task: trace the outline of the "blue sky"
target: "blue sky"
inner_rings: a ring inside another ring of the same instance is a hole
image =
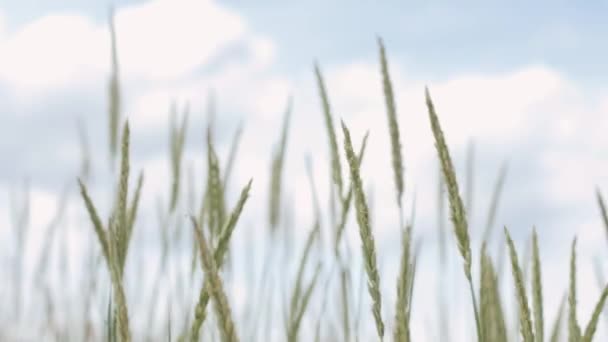
[[[218,106],[218,148],[225,157],[231,137],[241,119],[245,124],[242,150],[231,187],[235,196],[241,184],[253,175],[258,195],[245,219],[254,224],[264,219],[270,149],[279,137],[278,129],[288,95],[294,96],[294,117],[287,170],[288,196],[297,203],[296,222],[303,222],[296,236],[304,237],[312,213],[303,161],[306,154],[312,154],[321,197],[326,199],[327,147],[311,63],[318,59],[325,74],[336,119],[343,118],[352,130],[356,142],[370,129],[370,152],[363,172],[375,200],[377,238],[389,280],[395,274],[397,247],[392,186],[386,122],[379,73],[376,37],[381,36],[386,44],[396,95],[406,163],[406,208],[411,208],[415,192],[421,236],[429,247],[425,249],[420,284],[435,281],[436,158],[423,99],[424,85],[429,85],[462,181],[468,142],[476,142],[476,184],[471,220],[474,242],[482,228],[494,180],[503,161],[509,160],[507,184],[497,222],[508,226],[522,249],[533,225],[538,228],[546,260],[546,281],[561,285],[548,288],[547,308],[554,311],[566,281],[567,250],[573,235],[578,235],[582,261],[605,255],[605,239],[594,196],[596,185],[608,196],[606,130],[608,126],[607,45],[607,3],[523,2],[463,6],[440,4],[418,5],[393,2],[354,4],[314,1],[296,4],[223,1],[156,1],[115,1],[125,114],[132,123],[134,170],[143,168],[147,174],[144,208],[153,211],[156,193],[166,192],[168,106],[173,99],[192,105],[191,132],[185,158],[196,171],[202,167],[202,135],[208,93],[215,93]],[[94,158],[92,187],[100,198],[108,197],[106,85],[109,68],[107,23],[108,3],[86,1],[5,1],[0,1],[0,166],[0,191],[7,192],[28,177],[32,185],[33,207],[40,215],[31,225],[43,230],[46,219],[52,216],[60,190],[77,175],[80,158],[77,130],[78,119],[84,121]],[[581,267],[581,282],[592,289],[580,297],[585,318],[598,293],[589,262]],[[74,222],[83,222],[82,207],[74,193],[70,214]],[[0,225],[8,226],[8,206],[0,200]],[[433,313],[422,310],[416,321],[421,328]],[[351,245],[358,246],[354,221]],[[73,233],[73,241],[80,241],[82,233]],[[387,291],[393,291],[392,281],[386,282]],[[0,230],[0,237],[8,235],[8,229]]]
[[[582,3],[536,1],[532,4],[524,1],[505,3],[488,2],[467,5],[439,3],[403,5],[400,1],[386,1],[380,6],[374,3],[366,3],[349,6],[341,2],[308,1],[304,3],[286,4],[271,2],[259,4],[240,1],[218,1],[221,5],[236,11],[244,17],[256,31],[272,37],[279,47],[282,58],[277,64],[288,70],[306,65],[314,56],[328,63],[340,63],[351,59],[369,57],[371,53],[367,43],[379,33],[391,47],[392,54],[413,65],[423,77],[444,78],[457,73],[504,70],[532,63],[543,63],[559,69],[569,77],[585,83],[602,84],[602,75],[606,74],[606,63],[602,63],[607,48],[599,42],[608,28],[605,18],[608,6],[605,2],[593,1]],[[108,3],[76,0],[45,2],[34,0],[6,1],[2,4],[9,30],[50,13],[65,11],[82,13],[99,22],[105,21]],[[145,1],[114,1],[116,7],[145,3]]]

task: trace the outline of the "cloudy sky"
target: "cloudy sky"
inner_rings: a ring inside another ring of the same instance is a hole
[[[334,114],[347,123],[357,144],[369,128],[371,141],[362,174],[374,204],[374,230],[377,235],[381,264],[388,280],[382,286],[393,293],[398,241],[386,118],[379,73],[377,36],[384,38],[396,93],[406,172],[406,209],[416,203],[417,230],[424,243],[419,283],[436,281],[437,162],[424,101],[424,85],[429,86],[460,177],[463,182],[468,144],[474,143],[475,179],[470,221],[474,244],[478,245],[493,187],[500,166],[508,161],[508,173],[495,231],[507,224],[522,252],[533,226],[537,226],[545,270],[547,313],[551,320],[566,285],[568,252],[572,237],[578,236],[581,319],[585,321],[598,293],[591,260],[606,257],[606,241],[595,199],[596,186],[608,197],[608,101],[606,43],[608,5],[599,3],[527,2],[469,7],[450,5],[404,5],[398,1],[384,1],[383,5],[312,1],[297,3],[192,0],[114,1],[125,114],[132,126],[134,170],[145,169],[144,208],[154,208],[157,194],[168,190],[168,111],[172,100],[192,108],[185,161],[199,169],[203,163],[205,113],[211,93],[217,105],[217,141],[220,155],[226,156],[233,133],[242,121],[245,128],[231,191],[235,193],[252,176],[255,188],[246,218],[262,230],[272,147],[279,138],[281,121],[289,95],[293,96],[294,112],[290,135],[286,181],[287,197],[295,201],[296,237],[304,237],[311,221],[310,192],[304,168],[304,156],[312,156],[320,198],[327,198],[328,150],[312,66],[318,60],[325,75]],[[0,194],[0,234],[6,242],[9,236],[9,194],[28,178],[32,195],[32,231],[41,230],[52,217],[62,189],[77,176],[81,158],[77,123],[85,126],[92,155],[92,190],[101,198],[108,187],[107,86],[110,62],[107,3],[78,0],[48,1],[28,0],[0,2]],[[419,337],[433,321],[433,310],[421,305],[416,319]],[[460,298],[455,298],[453,311],[468,303],[462,277],[454,276]],[[85,216],[74,192],[70,211],[76,220]],[[348,237],[358,246],[357,230],[353,224]],[[467,325],[458,332],[464,341],[472,322],[463,320]],[[74,233],[70,241],[77,245],[85,234]],[[454,243],[450,254],[457,257]],[[33,233],[32,244],[40,243]],[[453,266],[460,272],[458,259]]]

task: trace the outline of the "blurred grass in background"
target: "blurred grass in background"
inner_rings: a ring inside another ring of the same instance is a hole
[[[378,38],[379,66],[386,109],[387,131],[395,192],[395,212],[392,229],[400,232],[401,247],[397,279],[383,277],[378,260],[381,253],[374,238],[373,207],[362,171],[369,134],[358,140],[343,120],[339,129],[319,62],[313,63],[324,123],[331,168],[322,182],[330,183],[330,198],[318,199],[310,155],[307,164],[314,219],[310,222],[293,222],[284,183],[292,181],[284,176],[290,136],[293,99],[288,97],[282,127],[276,131],[277,147],[268,153],[270,158],[266,222],[256,222],[255,238],[250,240],[252,251],[235,253],[231,238],[244,233],[240,218],[251,200],[262,201],[255,179],[241,185],[236,201],[229,189],[234,168],[248,169],[238,162],[238,149],[244,125],[238,126],[227,155],[218,154],[214,96],[210,94],[206,131],[191,126],[189,105],[174,103],[170,109],[169,145],[170,179],[163,179],[167,192],[159,196],[156,222],[161,240],[140,241],[140,196],[158,196],[146,192],[145,170],[131,170],[130,126],[123,112],[115,29],[110,19],[112,71],[108,83],[108,136],[109,164],[115,178],[109,210],[101,210],[100,199],[89,192],[91,161],[101,156],[90,155],[86,133],[81,123],[79,130],[83,162],[78,180],[66,188],[62,203],[45,233],[32,280],[24,276],[24,254],[28,246],[30,218],[37,215],[30,210],[27,184],[10,199],[14,245],[11,263],[2,268],[3,290],[14,302],[6,302],[0,324],[0,340],[114,341],[166,340],[173,341],[263,341],[272,340],[359,341],[378,340],[415,341],[410,323],[417,291],[437,291],[439,309],[427,328],[438,341],[451,341],[452,319],[446,306],[453,298],[445,297],[445,289],[451,286],[446,258],[456,257],[446,236],[445,195],[457,254],[464,267],[455,274],[466,279],[470,314],[471,338],[478,341],[591,341],[595,336],[608,292],[608,285],[600,279],[603,290],[590,318],[580,319],[577,315],[577,293],[597,284],[577,284],[576,238],[572,241],[568,285],[563,298],[544,298],[540,252],[542,240],[531,226],[531,253],[515,247],[507,227],[498,226],[495,219],[507,173],[506,163],[499,172],[492,198],[475,200],[490,203],[480,245],[475,245],[467,218],[473,209],[474,147],[469,148],[464,188],[459,184],[450,151],[428,87],[424,93],[439,164],[437,218],[440,256],[436,271],[440,279],[438,289],[416,288],[416,274],[420,253],[425,247],[416,230],[414,201],[408,209],[403,197],[411,191],[403,179],[407,168],[407,148],[403,148],[397,106],[393,93],[388,57],[383,41]],[[82,202],[81,211],[87,214],[86,235],[97,240],[96,248],[87,249],[82,274],[67,273],[66,267],[50,267],[51,253],[59,251],[65,265],[65,199],[77,183]],[[183,158],[186,135],[200,135],[205,142],[204,175],[186,171]],[[61,290],[62,281],[79,275],[79,294]],[[495,254],[488,250],[495,231],[504,231],[505,239]],[[507,255],[512,275],[509,291],[505,290],[502,255]],[[596,193],[600,213],[608,233],[608,213],[599,188]],[[292,225],[309,227],[304,241],[295,240]],[[346,228],[358,230],[360,248],[344,237]],[[159,242],[154,257],[140,252],[149,241]],[[543,303],[561,301],[558,312],[545,312]],[[244,303],[238,303],[234,288],[247,288]],[[247,265],[247,275],[237,275],[242,264]],[[128,266],[135,254],[142,264]],[[354,262],[354,255],[360,255],[361,263]],[[394,292],[386,294],[387,282]],[[154,274],[144,274],[144,270],[155,270]],[[235,287],[236,278],[245,280]],[[514,307],[513,315],[505,308]]]

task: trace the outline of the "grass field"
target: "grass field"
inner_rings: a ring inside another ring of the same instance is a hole
[[[562,272],[569,285],[561,298],[548,298],[543,278],[542,239],[531,226],[529,251],[514,244],[508,227],[502,226],[496,219],[507,171],[506,165],[497,173],[493,196],[475,200],[488,204],[483,229],[471,230],[469,214],[474,168],[468,161],[465,175],[458,175],[450,149],[449,132],[444,132],[429,87],[420,91],[436,147],[437,189],[417,189],[436,197],[438,262],[433,265],[437,287],[416,286],[428,241],[423,241],[416,224],[413,187],[404,180],[408,167],[407,146],[403,146],[400,118],[384,42],[378,37],[378,71],[386,113],[374,120],[385,120],[385,132],[355,132],[334,111],[320,63],[315,63],[310,73],[315,76],[320,107],[317,114],[325,124],[317,129],[327,149],[305,159],[312,221],[296,222],[299,204],[285,185],[293,182],[286,170],[293,134],[292,113],[298,99],[286,99],[283,123],[275,133],[276,147],[267,153],[271,162],[264,180],[252,176],[242,183],[233,174],[249,170],[240,160],[239,148],[246,125],[237,126],[227,148],[220,148],[212,95],[204,131],[192,125],[188,106],[176,103],[169,109],[168,143],[169,177],[150,180],[131,160],[134,136],[123,107],[118,57],[113,43],[112,70],[108,84],[107,143],[110,159],[88,153],[87,134],[81,129],[82,166],[79,176],[70,183],[44,235],[35,237],[28,228],[37,213],[30,210],[27,184],[11,198],[10,260],[1,270],[5,316],[0,317],[0,340],[115,341],[371,341],[418,341],[415,335],[441,341],[456,340],[454,331],[465,330],[471,341],[552,341],[587,342],[606,335],[601,324],[608,290],[606,283],[589,317],[578,316],[577,295],[598,284],[577,283],[577,266],[588,260],[577,260],[576,237],[567,252],[571,263]],[[373,198],[363,168],[368,160],[367,143],[380,134],[386,137],[392,188],[393,216],[376,220]],[[68,249],[65,214],[69,196],[77,194],[81,221]],[[399,233],[399,255],[380,247],[376,236],[379,222],[391,222],[389,229]],[[185,143],[189,135],[198,136],[205,146],[194,170],[184,159]],[[112,182],[93,182],[91,165],[109,164]],[[315,159],[328,154],[326,177],[320,180],[313,171]],[[608,213],[600,190],[596,191],[598,213],[608,231]],[[424,326],[416,307],[433,305],[434,316]],[[421,293],[433,292],[437,302],[414,304]],[[381,266],[389,258],[396,266],[396,277],[388,276]],[[141,211],[143,200],[157,202],[156,211]],[[166,190],[159,195],[145,190],[150,182]],[[452,305],[460,305],[465,316],[454,317]],[[241,218],[259,207],[254,222]],[[558,303],[559,310],[546,310],[547,302]],[[30,248],[36,248],[35,258],[26,258]]]

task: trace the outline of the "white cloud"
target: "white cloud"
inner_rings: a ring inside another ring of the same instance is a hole
[[[242,38],[246,31],[246,27],[242,18],[234,13],[217,5],[210,1],[188,0],[175,1],[167,0],[157,0],[140,5],[126,8],[117,12],[116,25],[118,37],[118,46],[121,62],[127,72],[132,72],[145,77],[173,77],[182,75],[205,63],[228,44]]]
[[[5,81],[14,86],[39,87],[60,86],[77,83],[83,77],[88,77],[92,74],[102,72],[108,58],[107,50],[102,43],[106,41],[103,32],[96,28],[91,21],[84,17],[72,14],[63,14],[44,17],[25,26],[12,35],[8,35],[0,45],[0,55],[3,56],[0,65],[0,79]]]
[[[126,78],[132,77],[156,80],[183,76],[208,62],[221,51],[231,44],[242,41],[253,52],[256,63],[267,64],[274,54],[272,43],[266,39],[247,32],[247,27],[242,17],[210,1],[188,0],[175,1],[157,0],[142,4],[117,9],[115,19],[121,71]],[[97,23],[78,13],[51,14],[31,22],[20,28],[0,42],[0,55],[2,59],[0,66],[0,79],[14,86],[40,88],[63,86],[72,86],[91,78],[104,78],[109,70],[109,33],[106,23]]]
[[[450,136],[453,144],[465,143],[470,135],[497,140],[507,139],[511,141],[517,141],[518,137],[528,133],[526,129],[536,116],[543,113],[535,113],[536,109],[543,110],[539,105],[543,105],[549,100],[554,100],[567,90],[567,85],[557,72],[542,66],[534,66],[506,74],[489,76],[468,76],[443,83],[435,86],[431,85],[431,93],[441,116],[442,124],[446,129],[450,129]]]
[[[251,176],[255,178],[250,201],[244,214],[248,220],[254,214],[260,229],[265,223],[270,147],[278,140],[287,93],[294,93],[294,115],[291,129],[285,185],[298,207],[295,219],[298,237],[306,235],[311,221],[310,193],[303,162],[304,152],[314,151],[315,176],[321,200],[327,198],[328,152],[320,106],[312,72],[307,71],[304,78],[293,80],[267,71],[276,54],[272,41],[249,32],[242,18],[209,2],[160,0],[118,10],[117,27],[122,70],[127,76],[154,80],[179,78],[209,61],[232,42],[244,41],[249,54],[246,61],[230,62],[204,80],[193,79],[151,87],[126,98],[125,111],[130,117],[134,136],[143,130],[167,128],[169,102],[175,98],[181,103],[191,99],[194,116],[204,110],[206,92],[212,88],[217,92],[219,112],[244,117],[246,125],[232,185],[236,192]],[[545,149],[540,161],[544,173],[551,171],[543,180],[529,179],[541,185],[546,200],[563,203],[593,200],[593,183],[604,176],[608,168],[597,149],[605,140],[603,130],[608,101],[590,101],[556,71],[543,66],[531,66],[510,72],[491,75],[465,75],[429,85],[453,157],[463,149],[469,137],[473,136],[484,145],[526,147],[526,141],[540,137],[552,145]],[[0,15],[0,53],[5,59],[0,65],[0,78],[17,86],[36,87],[73,86],[78,79],[106,77],[108,66],[108,36],[105,28],[81,16],[64,14],[44,17],[2,40],[2,19]],[[343,139],[338,119],[343,118],[351,130],[356,147],[367,128],[371,133],[363,172],[365,186],[374,185],[374,228],[379,245],[384,239],[397,248],[396,210],[386,117],[378,66],[374,63],[358,62],[329,68],[325,72],[341,148]],[[391,63],[405,159],[408,207],[415,187],[417,191],[417,215],[420,221],[434,222],[436,185],[435,152],[423,95],[424,83],[408,78],[406,70],[398,63]],[[144,208],[154,208],[158,192],[166,194],[169,166],[164,150],[143,163],[146,175]],[[589,233],[596,221],[588,220],[577,229],[589,237],[580,240],[580,248],[597,247],[601,231]],[[48,219],[54,205],[46,194],[37,194],[34,205],[41,224]],[[551,260],[547,260],[547,266],[560,271],[544,275],[547,281],[563,284],[568,276]],[[357,229],[348,229],[347,235],[355,252],[360,243]],[[242,304],[242,291],[234,284],[237,302]],[[416,326],[423,326],[425,317],[416,316]],[[347,166],[343,159],[343,176],[348,179]],[[0,220],[6,216],[0,204]],[[386,250],[379,248],[379,255],[386,255]],[[419,229],[435,229],[432,225]]]
[[[213,91],[220,117],[218,119],[224,123],[237,120],[241,117],[247,121],[249,125],[259,125],[263,128],[270,121],[283,113],[287,96],[292,86],[289,80],[264,71],[265,58],[254,59],[249,63],[227,65],[218,72],[200,79],[195,79],[177,86],[164,86],[150,89],[134,96],[132,101],[127,103],[126,112],[134,126],[143,129],[165,129],[168,119],[169,108],[172,101],[182,104],[189,103],[190,111],[194,116],[200,116],[206,112],[209,91]],[[221,117],[222,113],[233,113],[237,117],[227,118]]]

